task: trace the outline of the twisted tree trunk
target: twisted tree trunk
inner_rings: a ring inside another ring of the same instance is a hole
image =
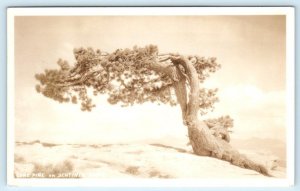
[[[174,83],[175,92],[179,103],[181,107],[182,113],[183,123],[187,126],[189,139],[194,152],[196,155],[205,156],[209,156],[213,157],[230,162],[232,164],[244,168],[254,170],[260,173],[265,175],[270,176],[267,168],[262,165],[252,161],[245,156],[241,154],[228,143],[224,140],[213,135],[206,124],[198,119],[199,103],[199,98],[200,88],[197,73],[191,61],[184,57],[177,57],[171,56],[170,59],[174,65],[173,70],[169,69],[168,71],[169,66],[167,67],[159,64],[152,68],[162,72],[167,73],[171,77],[176,76],[176,79],[173,79]],[[186,80],[189,82],[190,88],[189,96],[187,96],[186,84]],[[179,66],[183,67],[185,71],[184,73],[180,70]]]

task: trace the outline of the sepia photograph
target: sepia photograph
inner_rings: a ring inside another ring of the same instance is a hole
[[[7,173],[9,185],[24,186],[50,186],[54,184],[70,186],[264,186],[290,186],[294,183],[294,9],[290,7],[222,7],[192,7],[80,8],[8,8],[8,102]]]

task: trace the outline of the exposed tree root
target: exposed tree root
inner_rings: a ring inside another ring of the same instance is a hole
[[[235,149],[226,141],[217,137],[213,136],[204,122],[196,121],[198,122],[194,124],[188,123],[188,130],[189,136],[193,150],[196,155],[205,156],[209,156],[230,162],[231,164],[247,169],[254,170],[266,176],[271,176],[267,168],[263,165],[259,163],[253,161],[248,158],[244,155],[240,153]]]

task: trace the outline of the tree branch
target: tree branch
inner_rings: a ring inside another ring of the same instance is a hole
[[[181,65],[185,70],[187,78],[189,79],[190,89],[189,99],[187,105],[186,117],[190,119],[185,119],[189,121],[190,120],[193,118],[197,118],[197,114],[199,109],[199,94],[200,88],[198,79],[198,75],[196,70],[191,62],[186,58],[182,56],[171,56],[170,58],[173,64],[174,63],[176,65]]]
[[[182,113],[182,117],[185,125],[185,121],[187,110],[187,99],[186,80],[186,76],[180,69],[178,65],[174,65],[174,63],[159,62],[161,61],[159,60],[159,61],[154,63],[150,65],[150,69],[151,69],[157,72],[166,74],[167,75],[172,79],[173,83],[173,85],[177,99],[177,100],[180,105]],[[169,60],[171,58],[168,56],[167,60]]]

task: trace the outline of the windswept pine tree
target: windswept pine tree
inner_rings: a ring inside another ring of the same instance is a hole
[[[84,48],[74,49],[74,54],[76,62],[73,66],[69,65],[68,62],[61,59],[58,60],[59,69],[47,69],[42,73],[35,76],[39,83],[36,87],[37,91],[47,97],[55,100],[61,103],[67,102],[80,103],[82,111],[91,111],[95,106],[91,100],[101,93],[109,96],[107,100],[111,105],[120,104],[125,107],[148,102],[155,102],[174,106],[179,104],[181,109],[183,123],[188,129],[189,140],[194,152],[196,155],[213,157],[230,162],[232,164],[240,167],[254,170],[265,175],[269,175],[268,169],[265,166],[252,161],[240,153],[230,145],[229,128],[233,127],[233,121],[229,116],[225,116],[214,119],[202,120],[198,118],[212,109],[214,104],[218,99],[216,95],[218,89],[207,89],[200,86],[210,75],[220,68],[220,65],[216,62],[216,58],[206,58],[195,55],[182,55],[175,53],[160,54],[157,47],[152,45],[141,48],[136,46],[131,49],[118,49],[111,53],[104,52],[100,50],[95,50],[91,48]],[[89,95],[90,90],[93,90],[93,96]]]

